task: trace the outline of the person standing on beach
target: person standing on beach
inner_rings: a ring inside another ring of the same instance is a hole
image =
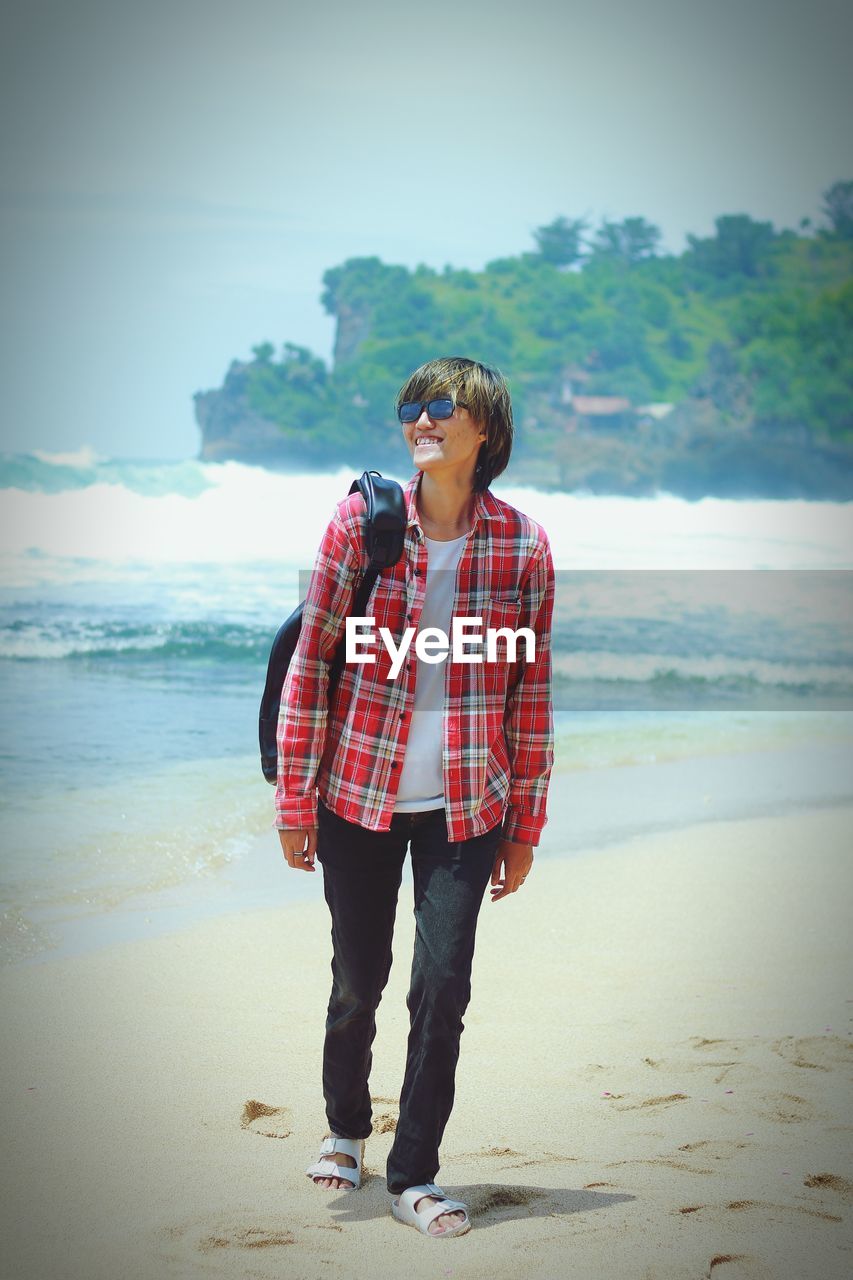
[[[436,1186],[440,1142],[452,1109],[463,1016],[469,1002],[476,922],[488,882],[494,902],[515,893],[526,882],[546,815],[546,797],[553,757],[550,637],[555,577],[548,538],[536,523],[492,494],[488,486],[507,466],[514,436],[509,389],[500,373],[470,359],[448,356],[417,368],[397,394],[397,412],[417,473],[406,486],[407,525],[402,559],[378,578],[369,603],[373,646],[362,622],[360,660],[346,662],[329,706],[328,677],[367,557],[364,542],[364,500],[358,492],[339,503],[323,537],[305,603],[300,637],[284,684],[279,722],[276,822],[285,859],[291,869],[313,872],[319,859],[333,927],[332,987],[326,1022],[322,1081],[329,1132],[307,1173],[319,1187],[352,1191],[360,1185],[364,1142],[373,1130],[369,1083],[376,1011],[390,971],[393,928],[405,854],[411,848],[416,935],[409,993],[410,1030],[398,1122],[385,1173],[394,1217],[432,1236],[454,1236],[470,1229],[467,1207]],[[397,661],[376,639],[385,627],[399,650],[406,628],[450,636],[455,619],[465,619],[467,646],[436,657],[440,636]],[[472,640],[504,628],[485,660]]]

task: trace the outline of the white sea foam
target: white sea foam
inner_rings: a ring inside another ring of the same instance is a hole
[[[703,657],[665,654],[621,654],[598,651],[577,653],[557,657],[554,662],[555,673],[576,681],[621,681],[644,682],[651,680],[673,679],[736,684],[745,681],[770,687],[786,686],[792,689],[807,687],[813,690],[822,687],[835,688],[839,686],[851,691],[851,667],[803,662],[792,663],[764,661],[756,658],[739,659],[728,656]]]
[[[116,482],[103,482],[55,493],[5,490],[2,545],[6,553],[6,581],[37,582],[62,569],[64,576],[109,574],[133,566],[208,564],[224,566],[263,562],[296,564],[308,569],[334,505],[348,490],[353,474],[347,469],[320,475],[285,475],[231,462],[199,465],[206,488],[192,496],[177,491],[150,496]],[[647,499],[552,493],[497,484],[495,491],[539,521],[548,531],[558,569],[811,569],[850,568],[853,561],[853,504],[797,501],[704,499],[693,503],[667,494]]]
[[[678,570],[713,569],[836,569],[853,567],[853,504],[787,500],[737,500],[709,497],[693,502],[665,493],[652,498],[548,493],[518,488],[499,488],[497,492],[545,526],[551,540],[557,569],[655,569]]]
[[[92,446],[85,444],[75,451],[65,452],[51,452],[37,449],[33,451],[32,456],[48,465],[57,466],[66,466],[83,469],[95,468],[98,463],[105,460]]]

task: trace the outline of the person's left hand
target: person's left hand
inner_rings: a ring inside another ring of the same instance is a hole
[[[533,846],[517,843],[507,840],[501,840],[496,854],[491,877],[491,900],[494,902],[507,895],[516,892],[523,884],[533,864]]]

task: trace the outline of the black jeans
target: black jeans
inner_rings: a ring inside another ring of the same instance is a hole
[[[501,825],[480,836],[456,844],[448,841],[444,809],[412,814],[394,814],[389,832],[373,832],[339,818],[319,803],[317,860],[322,864],[325,896],[332,916],[332,990],[328,1008],[323,1063],[323,1086],[329,1130],[342,1137],[365,1138],[372,1132],[372,1111],[368,1084],[376,1026],[375,1013],[390,972],[392,936],[404,857],[411,841],[416,932],[408,1005],[410,1020],[407,1059],[395,1137],[386,1168],[388,1190],[396,1195],[408,1187],[434,1181],[439,1168],[439,1146],[452,1109],[463,1014],[471,998],[470,980],[477,918],[501,836]]]

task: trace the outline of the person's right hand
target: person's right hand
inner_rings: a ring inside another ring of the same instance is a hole
[[[279,837],[283,853],[289,867],[293,869],[313,872],[315,869],[314,862],[317,844],[317,826],[307,828],[295,829],[279,829]]]

